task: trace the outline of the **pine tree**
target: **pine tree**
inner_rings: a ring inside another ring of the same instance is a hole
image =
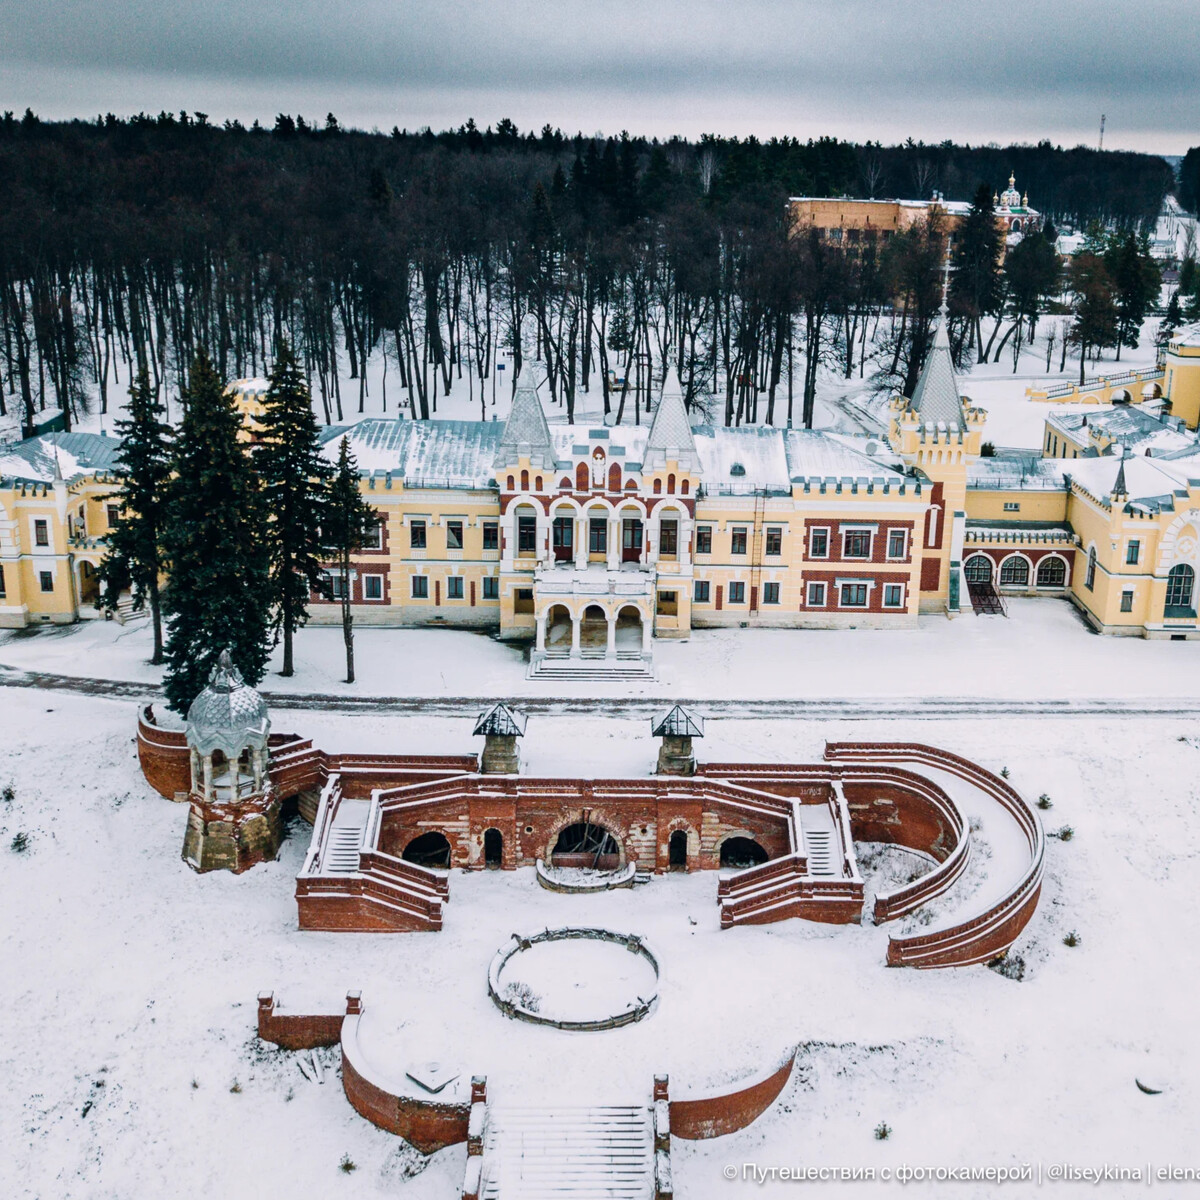
[[[1112,281],[1117,312],[1117,361],[1123,344],[1137,349],[1142,324],[1152,301],[1157,297],[1161,283],[1161,274],[1149,251],[1148,242],[1140,241],[1132,231],[1112,235],[1105,253],[1105,266]]]
[[[347,669],[346,683],[354,683],[353,620],[351,604],[351,555],[362,547],[378,520],[376,513],[363,499],[359,489],[359,474],[346,437],[340,443],[337,467],[330,489],[324,530],[327,551],[337,564],[339,579],[338,591],[341,607]]]
[[[309,385],[288,343],[280,338],[265,400],[265,411],[261,421],[263,432],[255,457],[269,514],[270,584],[276,637],[282,635],[283,651],[282,676],[294,675],[293,646],[295,631],[307,622],[310,591],[324,589],[322,525],[333,468],[319,448],[319,428],[314,415]]]
[[[1164,316],[1159,329],[1158,344],[1163,347],[1169,342],[1174,333],[1183,322],[1184,317],[1177,290],[1171,294]]]
[[[263,678],[269,651],[270,603],[270,559],[265,508],[260,484],[245,444],[239,440],[241,420],[208,355],[201,350],[193,361],[183,398],[186,410],[176,441],[163,542],[169,581],[162,600],[168,619],[164,688],[171,708],[182,714],[205,684],[218,654],[227,647],[237,668],[252,687]]]
[[[1070,342],[1080,347],[1080,383],[1084,383],[1086,358],[1089,349],[1096,349],[1115,344],[1117,336],[1117,311],[1113,296],[1113,289],[1102,259],[1094,254],[1084,251],[1074,259],[1070,269],[1071,289],[1074,294],[1072,323],[1069,334]]]
[[[996,311],[1001,295],[999,284],[1002,243],[994,212],[993,195],[987,184],[980,184],[969,211],[958,230],[953,255],[955,271],[951,281],[950,297],[953,314],[966,319],[971,330],[973,343],[978,347],[979,362],[984,362],[986,355],[980,325],[983,316]]]
[[[165,411],[157,400],[144,364],[130,390],[129,417],[115,424],[122,441],[116,460],[121,487],[112,497],[119,502],[119,519],[107,538],[107,552],[98,570],[102,605],[115,609],[122,591],[132,586],[135,611],[149,605],[153,631],[153,665],[163,662],[163,644],[160,596],[160,576],[163,566],[161,545],[171,465],[172,427],[160,419]]]

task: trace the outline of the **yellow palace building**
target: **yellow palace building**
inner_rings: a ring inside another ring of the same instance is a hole
[[[355,620],[368,625],[475,627],[529,642],[534,673],[567,676],[583,671],[646,672],[656,638],[687,638],[692,629],[718,626],[816,628],[912,627],[921,613],[997,613],[1012,594],[1069,598],[1101,632],[1160,637],[1197,637],[1196,573],[1200,531],[1200,443],[1166,408],[1088,408],[1105,429],[1093,438],[1060,412],[1050,412],[1044,447],[1021,456],[983,457],[986,414],[961,395],[942,318],[914,395],[893,400],[886,439],[774,428],[691,426],[673,372],[648,426],[565,425],[549,421],[535,389],[519,388],[507,422],[375,419],[322,431],[327,455],[348,437],[360,467],[362,492],[380,516],[377,534],[354,558],[349,584]],[[95,617],[95,572],[114,513],[111,473],[117,440],[99,434],[48,434],[0,449],[0,625],[11,627]],[[1175,353],[1170,385],[1189,397],[1200,384],[1200,356]],[[314,595],[313,621],[338,621],[337,604]],[[1200,328],[1179,333],[1172,346],[1200,345]]]

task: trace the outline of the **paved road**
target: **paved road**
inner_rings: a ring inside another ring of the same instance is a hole
[[[759,719],[800,718],[866,720],[884,718],[928,720],[975,719],[994,717],[1063,717],[1110,716],[1153,719],[1200,716],[1200,697],[1130,699],[1095,698],[1057,699],[984,699],[972,697],[824,697],[801,699],[755,699],[671,698],[711,716]],[[493,699],[501,699],[531,714],[571,713],[621,717],[647,717],[661,712],[669,700],[664,697],[607,698],[538,696],[490,697],[347,696],[316,693],[281,693],[263,689],[262,694],[271,707],[280,710],[315,710],[339,713],[425,714],[471,717]],[[159,689],[147,683],[96,679],[26,671],[0,665],[0,686],[54,691],[116,699],[140,700],[155,697]]]

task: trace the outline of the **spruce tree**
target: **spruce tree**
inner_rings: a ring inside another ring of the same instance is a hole
[[[970,209],[958,229],[953,255],[954,273],[951,281],[950,298],[953,315],[964,317],[971,332],[971,342],[977,346],[979,363],[985,362],[986,357],[981,328],[982,317],[996,311],[1001,297],[999,282],[1002,245],[1001,233],[995,218],[992,190],[982,183],[977,190]]]
[[[270,550],[270,585],[276,637],[282,636],[283,650],[282,676],[294,675],[293,644],[295,631],[307,622],[310,591],[326,586],[321,566],[323,546],[321,529],[333,468],[319,448],[319,428],[313,412],[309,385],[288,343],[280,338],[265,400],[265,412],[261,419],[262,438],[254,454],[270,519],[268,534]]]
[[[363,499],[359,489],[359,478],[357,466],[349,447],[347,438],[343,437],[340,443],[337,467],[330,489],[324,530],[327,551],[337,564],[347,670],[346,683],[355,682],[353,643],[353,618],[351,604],[351,555],[362,547],[378,520],[376,513]]]
[[[210,359],[203,350],[195,356],[184,395],[185,413],[176,441],[163,545],[169,582],[162,598],[168,618],[164,687],[171,709],[183,713],[206,683],[217,656],[226,647],[246,682],[253,686],[262,680],[269,652],[270,606],[270,558],[262,490],[246,446],[239,438],[241,420]]]
[[[172,428],[161,419],[165,412],[157,400],[145,364],[129,391],[128,417],[115,423],[122,442],[116,459],[120,488],[111,497],[118,501],[118,521],[107,537],[107,553],[99,568],[100,604],[115,609],[122,591],[132,587],[134,610],[142,610],[148,603],[153,631],[153,665],[164,661],[159,579],[163,568],[162,539],[171,466]]]

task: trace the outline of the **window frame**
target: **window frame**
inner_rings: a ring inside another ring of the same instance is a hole
[[[362,598],[364,603],[378,603],[384,601],[384,578],[382,574],[372,573],[361,576],[362,582]],[[370,595],[371,584],[378,585],[378,595]]]
[[[464,550],[465,535],[464,522],[460,519],[446,521],[446,540],[447,550]]]
[[[762,600],[763,605],[779,605],[781,602],[781,587],[778,581],[766,581],[763,583]]]
[[[492,575],[483,576],[482,599],[487,600],[499,600],[500,596],[499,591],[499,577]]]
[[[908,557],[908,530],[903,528],[897,528],[888,530],[887,539],[887,559],[894,561],[902,561]],[[893,542],[898,538],[900,548],[898,552],[893,552]]]
[[[745,582],[740,580],[734,580],[729,583],[727,591],[727,603],[741,605],[746,603]]]
[[[865,581],[847,580],[838,582],[838,607],[847,609],[862,610],[869,608],[871,585]],[[855,589],[856,594],[860,589],[863,598],[861,603],[846,600],[847,589]]]
[[[34,530],[34,543],[35,547],[50,547],[49,526],[49,522],[47,518],[34,518],[33,524]]]
[[[1127,541],[1125,563],[1127,565],[1138,565],[1140,558],[1140,539],[1134,538]]]
[[[885,583],[883,587],[883,594],[882,603],[884,608],[899,609],[904,608],[904,585],[900,583]],[[889,598],[893,593],[896,595],[894,601]]]
[[[703,604],[711,602],[711,586],[709,580],[704,580],[698,579],[694,580],[693,599],[693,603],[699,603]]]
[[[425,575],[415,574],[411,576],[410,591],[410,598],[416,600],[429,600],[429,577]]]
[[[825,581],[809,581],[806,585],[806,607],[813,608],[827,608],[828,586]],[[819,595],[819,599],[814,599],[814,595]]]
[[[425,519],[414,519],[409,521],[409,544],[411,550],[427,550],[427,525]]]
[[[499,536],[499,521],[484,521],[482,529],[482,548],[486,551],[490,550],[495,551],[500,549]]]
[[[446,600],[465,600],[465,586],[464,577],[460,575],[451,575],[447,577]]]
[[[825,560],[829,558],[831,528],[827,526],[814,526],[809,528],[808,549],[808,558]],[[822,540],[823,548],[819,553],[817,549],[817,540],[819,536]]]
[[[517,556],[535,556],[537,552],[537,520],[536,515],[522,515],[518,513],[516,517],[517,535]]]
[[[730,534],[730,555],[740,557],[745,556],[748,552],[748,527],[744,525],[730,527]]]
[[[696,555],[708,555],[712,553],[712,548],[713,528],[711,524],[696,525]]]
[[[764,557],[782,557],[783,531],[783,526],[768,526],[765,531],[764,544]]]
[[[874,530],[860,527],[844,526],[841,530],[841,559],[852,561],[870,561],[873,554]],[[859,554],[851,554],[849,548],[851,538],[858,539],[865,539],[865,553]]]
[[[41,594],[50,594],[55,591],[54,572],[47,570],[41,570],[39,573],[39,585]]]
[[[608,554],[608,518],[589,516],[588,521],[588,554]]]

